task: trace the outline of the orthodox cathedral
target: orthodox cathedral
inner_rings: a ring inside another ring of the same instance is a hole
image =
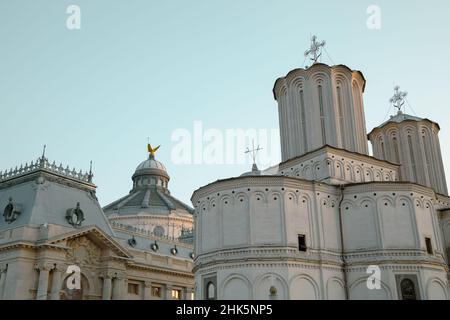
[[[200,299],[430,299],[449,299],[450,207],[438,135],[439,125],[431,120],[405,114],[402,109],[406,95],[397,88],[391,102],[399,111],[367,134],[364,113],[363,95],[366,84],[363,74],[344,65],[331,66],[318,62],[322,44],[313,36],[311,49],[305,53],[314,63],[309,67],[292,70],[286,76],[276,80],[272,93],[278,105],[282,161],[274,170],[259,170],[255,164],[252,170],[240,176],[214,182],[196,190],[191,199],[195,209],[195,272],[196,297]],[[373,157],[368,154],[368,139],[373,146]]]
[[[155,159],[155,150],[149,145],[149,157],[137,167],[132,177],[133,185],[129,194],[102,209],[97,198],[92,171],[85,173],[49,162],[44,153],[38,160],[0,174],[0,204],[3,214],[0,224],[0,299],[37,299],[41,300],[80,299],[134,299],[193,299],[194,288],[193,263],[193,210],[171,195],[168,188],[169,176],[163,164]]]
[[[214,182],[195,190],[191,198],[194,208],[181,202],[171,194],[168,187],[170,178],[165,166],[155,158],[156,149],[148,145],[148,158],[138,165],[132,176],[132,186],[128,194],[102,208],[97,197],[92,170],[85,173],[49,162],[44,153],[36,161],[0,173],[0,265],[0,299],[246,299],[449,299],[450,207],[438,135],[440,128],[435,121],[406,114],[403,109],[405,94],[396,88],[391,102],[399,111],[367,134],[364,113],[363,95],[366,81],[362,73],[341,65],[330,66],[319,62],[321,44],[313,36],[311,48],[306,53],[314,63],[308,67],[293,70],[275,82],[273,93],[278,105],[282,160],[278,166],[261,170],[254,164],[252,170],[239,176]],[[368,145],[370,139],[374,155],[369,155]]]

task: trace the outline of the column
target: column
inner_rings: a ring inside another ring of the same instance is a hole
[[[37,268],[39,271],[39,275],[38,288],[36,298],[36,300],[47,300],[48,282],[49,278],[49,274],[51,267],[46,264],[42,264],[37,266]]]
[[[103,282],[102,295],[102,299],[105,300],[111,300],[112,284],[112,280],[110,275],[109,274],[105,274],[104,276],[103,274]]]
[[[150,281],[145,281],[144,286],[144,300],[152,300],[151,283]]]
[[[114,279],[114,281],[112,297],[113,300],[119,300],[123,299],[123,295],[124,277],[121,275],[117,275]]]
[[[53,269],[52,276],[52,282],[51,295],[50,299],[53,300],[60,300],[60,293],[62,286],[62,275],[65,269],[63,265],[58,265]]]
[[[170,285],[166,285],[165,288],[165,299],[168,300],[172,300],[172,286]]]
[[[189,288],[189,287],[185,289],[185,300],[194,300],[195,298],[193,299],[192,295],[194,292],[194,288]]]
[[[7,266],[0,266],[0,300],[3,300],[4,286],[5,288],[6,278]]]

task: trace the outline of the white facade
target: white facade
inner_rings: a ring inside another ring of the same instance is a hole
[[[450,207],[450,198],[439,189],[403,179],[404,163],[367,156],[367,144],[362,106],[363,75],[342,66],[333,67],[317,64],[306,70],[298,69],[276,83],[274,91],[279,107],[283,161],[275,174],[266,175],[260,171],[253,171],[239,177],[216,181],[195,191],[191,199],[195,209],[195,264],[196,298],[201,299],[449,299],[449,270],[447,253],[450,246],[450,219],[447,211]],[[344,101],[341,109],[349,111],[342,127],[335,112],[337,73],[349,99]],[[323,79],[324,93],[328,98],[324,104],[329,116],[322,123],[317,113],[320,107],[314,99],[318,77]],[[311,116],[307,122],[299,118],[296,109],[299,88],[304,90],[306,113]],[[368,283],[370,266],[376,266],[380,271],[380,288],[370,289]],[[300,132],[306,122],[306,136]]]

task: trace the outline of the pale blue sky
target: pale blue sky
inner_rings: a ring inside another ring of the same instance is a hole
[[[94,163],[95,181],[100,202],[104,205],[128,193],[131,187],[131,176],[136,166],[146,158],[147,136],[155,144],[163,145],[157,156],[167,167],[172,178],[170,188],[173,194],[188,203],[193,190],[216,179],[238,175],[248,169],[249,165],[176,165],[171,162],[171,133],[178,128],[192,129],[194,120],[201,120],[205,128],[253,128],[270,129],[278,127],[277,107],[272,94],[273,81],[304,62],[303,53],[308,47],[311,32],[327,42],[327,50],[334,62],[363,72],[367,80],[365,96],[365,111],[368,130],[381,123],[385,117],[394,82],[409,92],[408,99],[417,114],[439,122],[442,130],[440,135],[445,167],[450,170],[450,122],[446,112],[450,96],[449,63],[449,2],[440,0],[416,1],[285,1],[193,0],[189,1],[107,0],[0,0],[0,151],[0,170],[33,160],[39,156],[43,145],[47,144],[47,158],[87,170],[91,159]],[[382,12],[382,28],[378,31],[368,30],[366,8],[372,4],[380,5]],[[70,31],[66,27],[66,9],[71,3],[81,7],[81,30]]]

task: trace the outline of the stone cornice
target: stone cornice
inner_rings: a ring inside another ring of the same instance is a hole
[[[356,79],[362,83],[362,90],[364,93],[366,81],[361,71],[355,71],[344,65],[339,65],[331,66],[321,63],[316,63],[309,67],[305,69],[299,68],[292,70],[285,76],[277,79],[274,84],[273,91],[274,99],[277,100],[277,93],[283,85],[289,85],[295,78],[300,77],[307,79],[313,74],[319,72],[326,73],[331,77],[337,74],[344,74],[350,79]]]
[[[342,255],[337,252],[316,250],[309,250],[307,254],[298,252],[298,251],[289,247],[276,247],[272,248],[268,247],[265,248],[254,248],[230,249],[223,251],[218,251],[200,255],[195,259],[194,272],[208,268],[212,268],[217,265],[251,263],[261,265],[270,265],[276,263],[296,263],[321,266],[323,264],[336,267],[346,267],[375,264],[416,264],[427,265],[434,268],[443,269],[448,272],[448,266],[446,265],[442,255],[434,256],[427,255],[423,250],[406,250],[396,249],[372,250],[361,252],[345,253],[345,265],[342,259]]]
[[[293,166],[299,163],[310,160],[324,154],[328,153],[338,155],[342,157],[346,157],[351,159],[357,161],[391,169],[396,171],[401,166],[398,164],[392,163],[388,161],[378,159],[368,155],[339,148],[328,145],[326,145],[311,151],[300,156],[295,157],[285,161],[279,164],[280,170],[282,170]]]
[[[16,249],[20,249],[24,248],[29,249],[34,249],[37,247],[36,246],[33,242],[18,240],[20,241],[15,241],[0,245],[0,252],[2,251],[6,251]]]
[[[436,194],[434,190],[430,188],[411,182],[397,181],[393,182],[389,181],[376,181],[372,182],[352,183],[346,185],[345,188],[347,192],[361,193],[372,192],[376,191],[382,193],[400,191],[404,191],[415,192],[429,197],[432,199],[436,199]]]
[[[262,188],[270,187],[270,189],[280,188],[284,187],[287,188],[326,192],[332,194],[338,194],[338,188],[323,182],[312,181],[296,178],[277,175],[272,176],[268,175],[264,175],[260,176],[246,176],[229,178],[229,179],[218,180],[194,191],[194,192],[191,198],[195,208],[197,200],[212,193],[233,189],[253,187],[264,187]]]
[[[402,127],[406,124],[411,123],[413,123],[417,125],[425,122],[431,125],[431,127],[435,127],[440,132],[440,128],[439,124],[429,119],[425,118],[424,118],[420,120],[406,119],[400,122],[388,121],[383,125],[382,126],[378,126],[372,129],[367,135],[368,139],[371,140],[372,136],[376,135],[379,131],[387,130],[390,128]]]
[[[162,273],[168,275],[180,276],[183,277],[193,279],[195,275],[191,272],[185,271],[176,271],[173,269],[166,268],[149,265],[140,263],[133,262],[129,262],[126,264],[128,268],[136,269],[145,270],[158,273]]]

